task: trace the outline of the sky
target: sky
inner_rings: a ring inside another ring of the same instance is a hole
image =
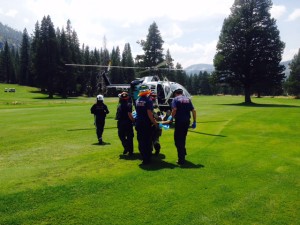
[[[33,33],[36,22],[41,22],[44,16],[50,16],[55,28],[65,28],[68,18],[77,34],[81,45],[88,45],[90,49],[100,49],[106,47],[110,51],[118,46],[122,53],[125,43],[129,43],[134,58],[137,54],[143,54],[143,50],[137,41],[146,39],[150,25],[155,22],[164,42],[163,47],[165,54],[168,49],[175,63],[179,63],[185,68],[194,64],[213,64],[213,59],[216,52],[216,47],[224,19],[229,16],[234,0],[195,0],[173,1],[154,0],[148,1],[126,0],[50,0],[0,0],[0,22],[22,32],[26,28],[29,35]],[[285,49],[283,54],[282,61],[291,60],[300,48],[300,0],[273,0],[273,6],[271,10],[271,17],[275,18],[281,39],[285,44]]]

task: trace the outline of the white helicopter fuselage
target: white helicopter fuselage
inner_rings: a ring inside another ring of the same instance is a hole
[[[191,94],[187,91],[185,87],[178,83],[169,81],[166,77],[163,81],[159,80],[157,76],[148,76],[139,79],[140,82],[135,85],[133,92],[133,98],[135,101],[138,97],[139,87],[143,85],[144,85],[148,86],[151,91],[156,93],[157,94],[156,103],[161,110],[165,111],[170,109],[171,107],[171,103],[174,97],[173,94],[175,90],[179,88],[183,90],[183,95],[188,96],[186,97],[191,98]]]

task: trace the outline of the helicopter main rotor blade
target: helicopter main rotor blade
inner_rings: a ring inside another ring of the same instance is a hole
[[[158,68],[162,66],[164,66],[168,63],[167,62],[165,59],[164,61],[155,66],[154,67],[154,68]]]
[[[137,67],[121,66],[113,66],[107,65],[109,66],[100,65],[96,65],[80,64],[64,64],[67,66],[85,67],[89,67],[104,68],[117,68],[132,69],[142,69],[146,67]]]

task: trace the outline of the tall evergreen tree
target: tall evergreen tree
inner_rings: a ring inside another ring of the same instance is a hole
[[[148,67],[152,67],[156,66],[164,61],[164,59],[163,48],[162,48],[164,41],[163,41],[159,30],[157,25],[154,21],[150,26],[148,30],[148,34],[146,40],[147,41],[141,41],[140,43],[142,46],[144,51],[143,66]]]
[[[2,75],[1,76],[3,80],[2,82],[7,83],[13,83],[14,79],[15,81],[14,74],[13,61],[10,49],[7,41],[5,41],[4,48],[4,49],[1,55],[1,71]]]
[[[285,84],[285,86],[286,90],[289,95],[294,95],[300,97],[300,49],[299,49],[297,54],[294,57],[289,66],[291,70],[290,74]]]
[[[112,67],[110,70],[110,78],[112,83],[120,83],[124,82],[124,80],[122,76],[121,69],[121,68],[116,67]],[[111,54],[111,66],[121,66],[121,61],[120,50],[118,46],[115,48],[113,47]]]
[[[91,81],[92,73],[92,69],[88,67],[86,68],[84,68],[84,74],[83,78],[82,83],[84,90],[88,97],[92,97],[93,95],[93,89]],[[89,46],[85,46],[84,52],[83,55],[83,63],[87,65],[91,64],[91,62],[90,51]]]
[[[20,66],[20,59],[19,50],[17,48],[13,47],[12,48],[11,53],[12,57],[13,73],[13,78],[14,78],[12,82],[13,83],[17,83],[19,82]]]
[[[279,64],[280,62],[284,47],[284,43],[280,41],[279,32],[276,25],[276,21],[271,17],[269,12],[272,5],[271,0],[235,0],[231,10],[231,15],[224,20],[222,29],[217,46],[217,52],[214,59],[214,64],[219,81],[225,82],[234,87],[238,87],[243,86],[245,97],[245,103],[251,103],[251,95],[254,91],[258,91],[269,86],[276,86],[285,78],[283,73],[284,67]]]
[[[173,63],[174,59],[173,59],[169,50],[170,49],[167,49],[165,57],[165,61],[166,63],[163,67],[162,65],[163,69],[165,66],[165,70],[163,70],[164,74],[164,77],[168,78],[170,80],[176,80],[176,71],[174,69],[174,65]]]
[[[5,81],[4,77],[3,64],[3,59],[4,61],[3,56],[3,51],[0,51],[0,82],[3,83],[4,83],[4,79]]]
[[[82,61],[80,49],[80,45],[77,33],[76,32],[72,27],[71,22],[70,20],[67,21],[66,34],[67,42],[69,46],[71,53],[71,59],[70,63],[81,63]]]
[[[98,93],[98,78],[99,72],[98,68],[90,68],[91,70],[91,75],[90,82],[92,90],[92,95],[97,95]],[[99,65],[100,63],[100,55],[99,51],[95,48],[94,50],[90,52],[90,63],[93,65]]]
[[[58,89],[59,94],[64,98],[67,98],[68,94],[68,92],[72,91],[71,83],[72,77],[72,68],[70,67],[65,66],[65,64],[67,64],[71,62],[71,52],[64,28],[60,33],[60,36],[57,32],[57,37],[59,41],[59,53],[60,59],[59,57],[58,72],[58,78],[56,79],[57,83],[56,85]]]
[[[122,54],[121,65],[124,67],[134,67],[134,61],[132,55],[131,48],[129,43],[126,43],[123,50]],[[134,80],[135,76],[135,72],[133,68],[127,68],[122,70],[124,80],[123,83],[129,83]]]
[[[30,85],[30,55],[29,57],[30,49],[30,45],[29,36],[27,32],[27,31],[26,27],[23,32],[21,47],[20,64],[20,71],[19,84],[24,85]]]
[[[184,86],[186,86],[188,83],[188,78],[184,70],[183,69],[182,65],[179,63],[177,63],[175,67],[176,71],[175,69],[175,81],[179,83]],[[188,89],[189,91],[189,88]]]
[[[39,62],[40,60],[38,50],[39,52],[40,38],[40,26],[38,20],[35,25],[35,29],[33,34],[31,37],[30,54],[30,71],[29,84],[27,85],[33,86],[37,86],[38,82],[38,74],[40,70],[40,66]]]
[[[55,30],[53,24],[49,15],[46,17],[44,17],[41,23],[40,38],[40,44],[38,47],[38,52],[40,60],[40,70],[38,75],[39,77],[39,85],[44,89],[48,91],[49,98],[53,98],[55,88],[54,84],[56,83],[57,74],[58,54],[58,49],[56,35]]]

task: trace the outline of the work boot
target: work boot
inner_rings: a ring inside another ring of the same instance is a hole
[[[185,163],[185,159],[179,159],[176,163],[179,165],[184,165]]]

